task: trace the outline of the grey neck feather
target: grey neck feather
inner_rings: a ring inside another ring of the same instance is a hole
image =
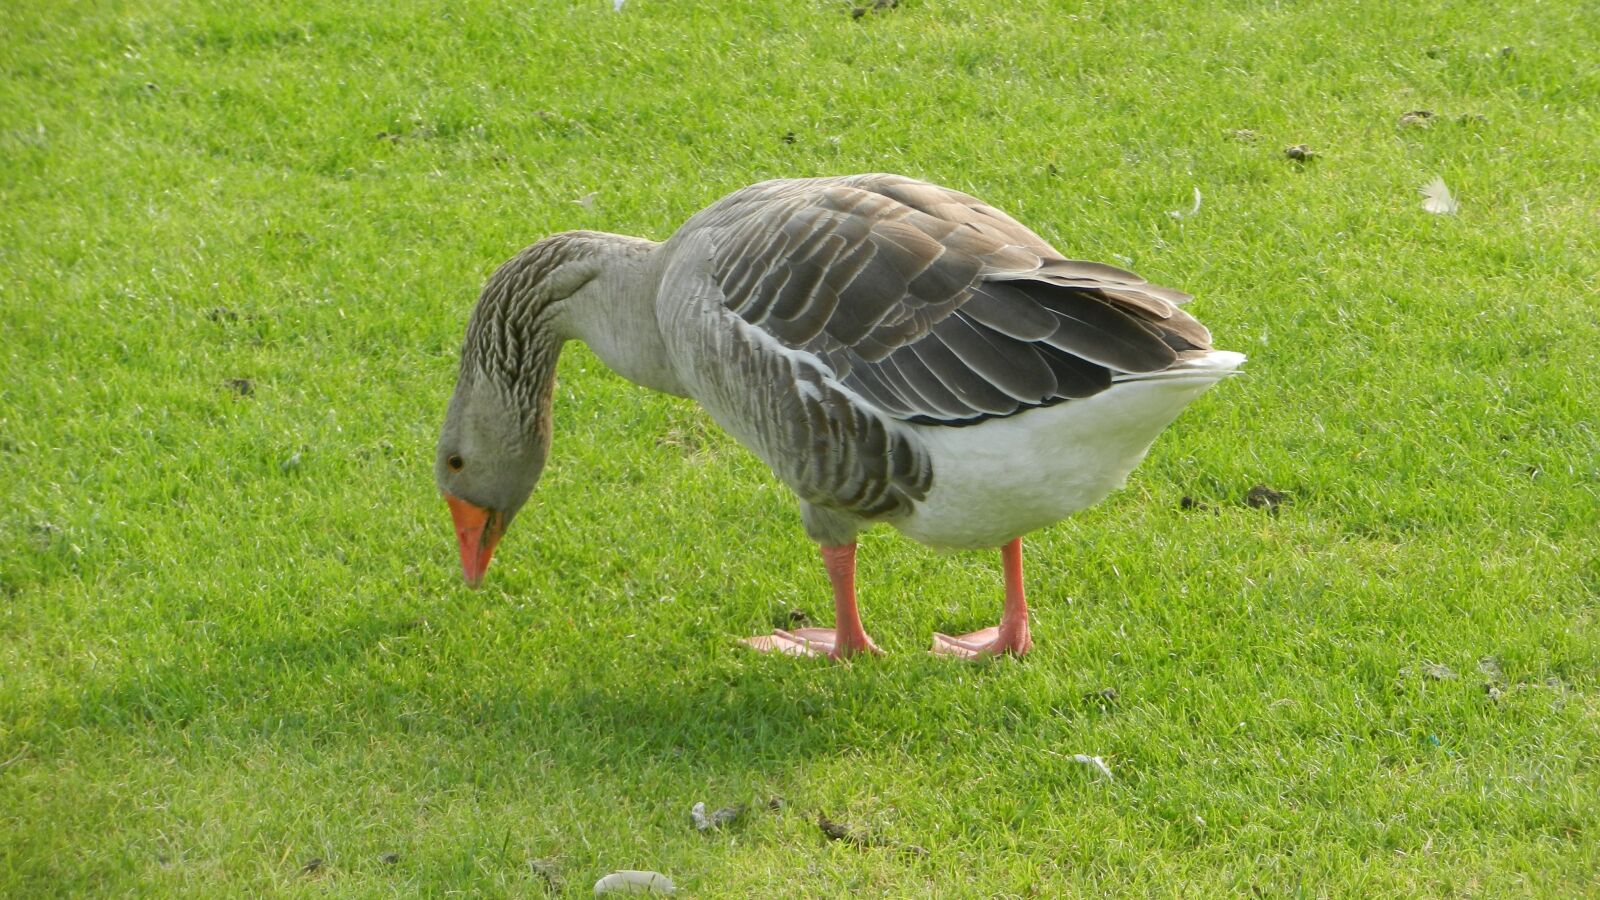
[[[660,341],[653,313],[657,276],[651,263],[655,243],[644,239],[596,232],[576,231],[554,235],[535,243],[501,266],[488,280],[472,315],[462,352],[462,377],[492,379],[509,397],[528,427],[547,406],[562,343],[577,337],[590,344],[614,370],[641,383],[670,390],[672,385],[651,384],[628,370],[641,360],[648,367]]]

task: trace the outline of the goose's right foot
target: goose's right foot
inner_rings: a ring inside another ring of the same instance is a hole
[[[879,655],[884,654],[862,630],[842,639],[834,628],[802,628],[791,630],[776,629],[773,634],[742,639],[741,643],[763,652],[772,652],[798,656],[827,656],[836,660],[846,659],[860,653]]]
[[[832,628],[803,628],[790,631],[779,629],[772,634],[743,639],[743,643],[762,652],[776,652],[792,655],[816,656],[825,655],[833,659],[846,659],[860,653],[883,654],[862,627],[856,600],[854,581],[856,543],[835,546],[820,546],[820,550],[834,593],[836,626]]]

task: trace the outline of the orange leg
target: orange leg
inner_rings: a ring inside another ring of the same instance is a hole
[[[1001,549],[1006,590],[1003,614],[999,625],[956,637],[935,633],[931,652],[938,654],[974,659],[988,655],[1009,654],[1021,657],[1031,649],[1032,644],[1028,623],[1028,613],[1023,586],[1021,538],[1016,538]]]
[[[865,631],[860,619],[854,584],[856,543],[838,546],[821,546],[820,551],[833,588],[836,622],[835,628],[805,628],[789,631],[778,629],[772,634],[743,639],[743,643],[762,652],[777,652],[793,655],[826,655],[834,659],[844,659],[861,652],[883,654]]]

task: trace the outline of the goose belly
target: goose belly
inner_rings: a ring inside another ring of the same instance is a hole
[[[1121,382],[1094,396],[963,427],[913,426],[931,454],[934,481],[928,494],[909,515],[892,523],[905,535],[931,546],[955,549],[995,547],[1093,505],[1124,484],[1129,473],[1142,460],[1161,431],[1191,402],[1225,373],[1196,373],[1195,377]]]

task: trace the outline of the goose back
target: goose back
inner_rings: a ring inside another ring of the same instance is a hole
[[[690,219],[665,246],[703,246],[704,275],[717,285],[727,309],[786,348],[815,356],[840,384],[893,419],[921,424],[966,425],[1096,394],[1110,387],[1116,375],[1158,372],[1211,345],[1208,331],[1178,306],[1190,297],[1113,266],[1067,259],[1015,219],[969,195],[899,175],[768,181],[734,192]]]

